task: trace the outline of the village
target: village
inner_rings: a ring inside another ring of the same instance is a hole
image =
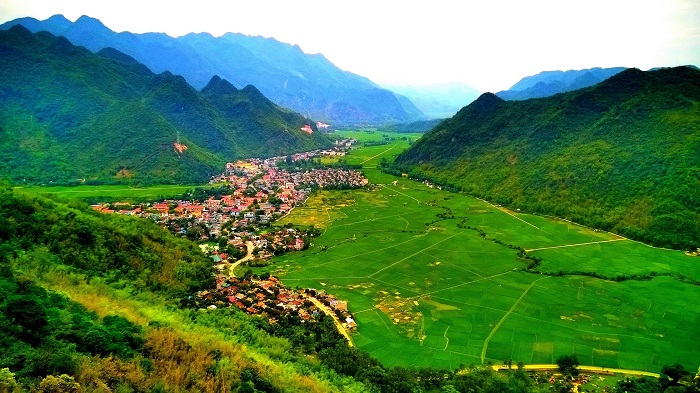
[[[303,170],[290,170],[282,168],[281,162],[290,166],[324,156],[344,156],[348,148],[357,142],[353,139],[339,140],[333,148],[263,159],[254,158],[226,164],[224,172],[210,179],[210,184],[220,186],[216,192],[199,191],[185,198],[138,204],[120,203],[92,205],[93,209],[100,212],[130,215],[151,220],[177,234],[199,242],[202,252],[210,256],[217,272],[216,288],[201,291],[189,300],[198,308],[209,309],[234,306],[250,314],[266,316],[272,324],[282,315],[296,315],[304,322],[315,322],[323,312],[334,318],[341,331],[354,331],[357,326],[347,307],[347,302],[336,299],[333,295],[311,289],[298,291],[287,288],[276,278],[266,274],[260,277],[251,275],[249,271],[237,278],[234,272],[243,262],[255,266],[265,265],[272,256],[287,252],[300,251],[309,247],[311,238],[320,235],[320,230],[313,228],[296,228],[291,224],[277,228],[270,227],[271,223],[280,219],[305,202],[313,190],[356,188],[365,186],[368,182],[361,172],[342,168],[315,168]]]
[[[320,315],[324,313],[334,318],[347,331],[355,331],[357,326],[352,315],[348,310],[346,301],[338,300],[335,296],[314,289],[296,290],[288,288],[281,284],[278,278],[265,274],[260,276],[246,275],[240,278],[221,275],[217,276],[216,289],[200,291],[197,296],[191,299],[195,306],[201,309],[214,309],[233,306],[247,313],[267,317],[270,323],[274,323],[283,315],[291,314],[299,317],[302,323],[317,321]]]
[[[262,260],[290,251],[298,251],[308,248],[311,238],[319,234],[314,228],[295,228],[289,227],[270,229],[270,224],[288,214],[295,207],[303,204],[314,189],[360,188],[369,183],[361,172],[342,168],[318,168],[295,171],[280,168],[281,163],[291,164],[308,161],[323,156],[342,156],[356,141],[352,139],[337,140],[334,148],[261,159],[255,158],[227,163],[224,172],[210,179],[210,184],[222,186],[218,192],[203,193],[186,198],[133,205],[126,203],[92,205],[99,212],[132,215],[151,220],[177,234],[198,242],[212,242],[219,246],[204,249],[218,265],[235,262],[244,256],[260,265]]]

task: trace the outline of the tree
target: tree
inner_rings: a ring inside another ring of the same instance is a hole
[[[660,392],[659,385],[659,381],[653,378],[643,376],[639,378],[626,378],[617,382],[617,392],[638,393],[655,393]]]
[[[681,379],[685,378],[690,379],[691,373],[684,369],[685,368],[681,365],[677,363],[672,365],[666,365],[662,367],[659,379],[659,384],[662,391],[670,387],[674,386],[678,386]]]
[[[450,384],[446,384],[441,387],[441,393],[459,393],[459,392],[454,386]]]
[[[16,380],[15,381],[14,373],[10,372],[8,368],[2,368],[0,371],[0,393],[10,393],[21,392],[20,387]]]
[[[40,393],[78,393],[83,391],[79,383],[75,382],[74,377],[64,374],[57,376],[50,375],[44,378],[40,383],[37,391]]]
[[[23,330],[22,336],[26,339],[32,341],[41,341],[41,333],[48,322],[45,309],[33,296],[19,296],[8,299],[4,310],[6,315],[17,324],[21,326]]]
[[[570,355],[563,355],[556,359],[556,363],[560,372],[564,375],[575,376],[579,374],[578,368],[579,362],[577,356],[574,354]]]

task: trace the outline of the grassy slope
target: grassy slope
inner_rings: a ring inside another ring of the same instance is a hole
[[[682,67],[651,72],[628,70],[594,87],[541,99],[534,99],[521,102],[505,102],[492,95],[485,95],[430,132],[397,159],[399,169],[416,176],[454,185],[469,193],[510,206],[563,217],[659,245],[685,248],[700,245],[700,201],[693,190],[700,186],[698,151],[700,144],[700,71]]]
[[[64,203],[12,192],[9,188],[0,188],[0,211],[0,267],[4,278],[10,270],[25,288],[30,279],[47,288],[67,295],[87,310],[101,316],[120,315],[141,327],[145,346],[135,358],[101,357],[82,352],[76,353],[76,347],[66,346],[65,360],[53,356],[45,362],[64,364],[68,358],[76,359],[78,366],[70,371],[87,391],[105,391],[104,387],[122,391],[162,389],[169,391],[234,391],[241,386],[241,372],[251,370],[276,391],[305,392],[338,391],[342,386],[351,391],[362,391],[362,385],[321,368],[316,360],[295,356],[287,340],[272,337],[258,330],[255,320],[240,313],[216,312],[198,312],[177,307],[179,297],[190,294],[210,280],[211,263],[193,244],[176,238],[145,220],[94,213],[78,202]],[[15,364],[17,357],[4,348],[0,360],[4,367]],[[70,339],[70,331],[49,334],[59,340]],[[58,346],[58,342],[51,341],[41,344],[49,348]],[[4,312],[5,292],[0,297],[0,309]],[[44,375],[39,368],[30,375]],[[2,330],[10,327],[3,319]]]
[[[307,252],[284,255],[269,269],[280,275],[286,284],[322,288],[347,300],[359,324],[359,333],[352,337],[356,344],[388,365],[456,367],[460,364],[480,363],[483,349],[486,360],[498,362],[508,359],[530,363],[551,363],[560,355],[575,352],[582,363],[657,372],[663,364],[677,362],[695,368],[698,328],[693,322],[700,313],[700,308],[690,300],[700,295],[700,287],[669,277],[616,282],[586,276],[568,275],[551,277],[523,270],[528,262],[517,257],[517,251],[497,243],[493,239],[527,249],[586,244],[531,252],[545,259],[537,269],[544,272],[591,271],[610,278],[623,275],[673,272],[698,279],[697,260],[677,251],[660,250],[564,221],[499,209],[485,202],[382,173],[374,168],[383,157],[389,159],[408,146],[403,143],[368,147],[353,151],[346,159],[353,164],[363,162],[371,182],[384,184],[375,191],[324,192],[311,199],[307,207],[295,209],[287,221],[323,226],[324,233]],[[461,222],[485,232],[485,239],[477,231],[458,227]],[[448,207],[455,218],[440,219]],[[358,136],[368,139],[370,134],[359,132]]]

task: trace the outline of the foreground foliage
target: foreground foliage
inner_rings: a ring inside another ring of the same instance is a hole
[[[89,278],[100,277],[108,283],[130,288],[133,292],[152,291],[178,297],[185,295],[212,282],[210,261],[201,254],[194,244],[170,236],[157,225],[116,215],[106,216],[90,211],[88,206],[76,201],[68,205],[44,198],[15,193],[9,188],[0,186],[0,262],[12,260],[20,266],[27,265],[35,266],[40,271],[48,271],[49,267],[56,264],[72,268]]]

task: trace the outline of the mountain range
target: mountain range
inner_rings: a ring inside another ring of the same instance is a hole
[[[481,94],[478,90],[468,85],[461,83],[446,83],[444,84],[405,86],[385,86],[391,90],[408,97],[426,116],[437,119],[441,119],[452,117],[456,112],[476,99]]]
[[[0,74],[0,175],[16,183],[69,183],[81,179],[88,182],[139,181],[144,182],[199,182],[220,171],[226,161],[252,156],[267,156],[312,149],[330,145],[329,139],[320,132],[307,133],[300,130],[308,123],[315,132],[316,125],[303,116],[274,104],[252,85],[239,89],[224,79],[214,75],[200,91],[189,85],[183,77],[167,72],[155,74],[131,57],[112,48],[101,49],[97,54],[48,32],[32,33],[20,25],[0,32],[0,53],[3,63]]]
[[[420,120],[426,117],[407,98],[382,88],[366,78],[340,69],[320,54],[306,54],[298,46],[282,43],[272,38],[255,37],[231,33],[218,37],[205,33],[193,33],[176,38],[160,33],[135,34],[128,32],[116,33],[96,19],[84,16],[72,22],[61,15],[56,15],[42,21],[32,18],[20,18],[0,25],[3,30],[19,24],[33,32],[47,31],[57,36],[64,36],[74,44],[83,46],[94,52],[110,47],[129,55],[156,73],[168,71],[183,76],[188,83],[198,89],[204,88],[213,75],[218,75],[239,88],[253,84],[267,97],[279,105],[292,109],[314,119],[337,124],[379,124]]]
[[[532,98],[538,98],[547,97],[556,94],[592,86],[625,70],[625,67],[615,67],[613,68],[595,68],[579,70],[557,71],[546,71],[530,76],[524,78],[507,90],[496,93],[497,96],[506,100],[524,100]]]
[[[700,71],[689,66],[643,72],[637,69],[628,69],[594,86],[545,98],[522,101],[506,101],[491,93],[486,93],[452,117],[442,122],[396,158],[392,170],[454,187],[512,208],[562,217],[597,228],[614,231],[629,237],[659,246],[688,249],[700,246],[700,153]]]

